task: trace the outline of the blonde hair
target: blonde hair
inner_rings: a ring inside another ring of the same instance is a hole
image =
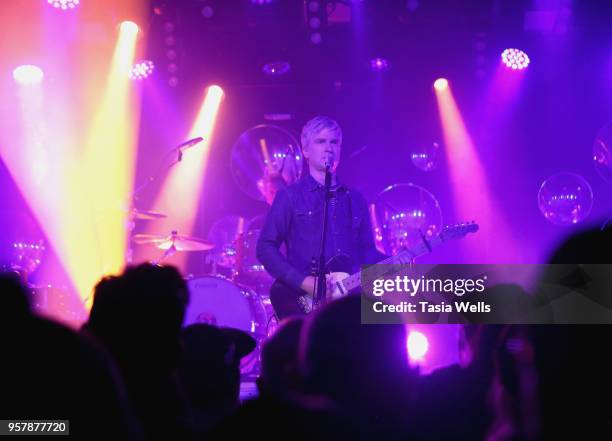
[[[319,115],[308,121],[304,126],[301,133],[301,141],[302,149],[306,148],[311,141],[317,134],[326,129],[338,133],[340,142],[342,141],[342,131],[338,123],[334,120],[326,116]]]

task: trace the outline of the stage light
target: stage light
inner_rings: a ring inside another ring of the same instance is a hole
[[[178,230],[179,234],[192,234],[197,221],[198,213],[202,198],[210,150],[211,142],[218,114],[224,94],[222,88],[216,85],[211,85],[205,92],[200,109],[190,131],[184,139],[199,137],[205,138],[203,142],[196,147],[185,151],[181,162],[170,170],[159,193],[153,206],[154,209],[168,214],[168,218],[162,219],[145,232],[166,231]],[[168,262],[183,269],[186,257],[184,253],[175,255]],[[158,253],[146,257],[154,258],[159,257]],[[185,192],[186,188],[190,188],[189,192]],[[176,203],[180,200],[180,204]]]
[[[510,48],[511,49],[506,49],[502,52],[501,57],[504,64],[509,68],[516,70],[522,70],[528,67],[530,60],[526,53],[518,49]]]
[[[310,35],[310,39],[312,43],[317,45],[321,43],[322,41],[322,36],[320,33],[316,32]]]
[[[125,21],[121,23],[120,28],[121,32],[127,34],[137,34],[139,30],[139,28],[137,24],[131,21]]]
[[[290,63],[285,61],[278,61],[274,62],[271,62],[264,65],[262,69],[265,74],[271,76],[281,76],[286,74],[290,71],[291,67]]]
[[[475,261],[497,263],[497,259],[514,259],[518,250],[514,237],[510,233],[511,229],[507,224],[505,213],[497,204],[497,198],[490,185],[486,165],[481,158],[480,152],[473,140],[453,94],[452,88],[445,79],[439,79],[433,84],[444,138],[445,155],[450,181],[450,188],[455,204],[456,214],[460,218],[466,219],[477,218],[481,227],[479,231],[479,242],[466,240],[462,243],[464,263]],[[478,189],[478,191],[466,192],[466,187]]]
[[[448,88],[448,80],[444,78],[438,78],[434,83],[434,88],[439,91],[442,91]]]
[[[40,83],[43,79],[44,75],[42,69],[34,65],[23,65],[14,69],[13,73],[13,77],[16,82],[23,85],[28,85]]]
[[[312,0],[314,1],[310,1],[308,5],[308,8],[311,13],[315,13],[318,12],[321,6],[320,2],[318,1]]]
[[[382,72],[387,71],[391,68],[391,64],[387,59],[378,57],[371,60],[370,61],[370,67],[372,71],[377,72]]]
[[[213,17],[214,15],[214,10],[211,5],[206,5],[202,8],[201,12],[203,17],[207,19],[209,19]]]
[[[314,16],[309,19],[309,24],[310,28],[315,29],[316,29],[320,28],[321,24],[321,21],[319,17]]]
[[[408,333],[407,342],[407,347],[408,355],[411,361],[419,361],[423,360],[427,353],[429,349],[429,342],[427,338],[423,333],[416,331],[412,331]]]
[[[79,291],[86,294],[85,287],[90,290],[97,278],[106,273],[114,274],[120,271],[125,263],[127,238],[126,231],[127,213],[120,207],[128,207],[130,203],[136,154],[135,146],[139,116],[139,100],[137,88],[130,87],[130,73],[135,63],[136,42],[138,33],[138,26],[133,22],[123,21],[120,26],[111,60],[108,68],[105,82],[97,86],[103,88],[97,102],[95,112],[88,128],[84,154],[80,162],[86,182],[86,190],[81,190],[96,208],[95,213],[90,214],[97,243],[95,255],[99,263],[95,266],[78,264],[77,269],[84,281],[79,286]]]
[[[150,76],[153,72],[155,67],[153,62],[149,60],[145,60],[140,62],[133,65],[128,74],[129,78],[133,80],[142,80]]]
[[[79,5],[79,0],[48,0],[48,4],[52,5],[55,8],[66,10],[73,9]]]

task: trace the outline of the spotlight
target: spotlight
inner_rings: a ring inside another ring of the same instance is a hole
[[[131,21],[125,21],[121,23],[120,28],[122,33],[131,34],[137,34],[139,30],[139,28],[137,24]]]
[[[317,45],[321,43],[322,41],[322,36],[320,33],[316,32],[310,35],[310,39],[313,44]]]
[[[319,1],[313,0],[314,1],[310,1],[308,5],[308,8],[311,13],[316,13],[320,10],[321,6]]]
[[[407,338],[407,349],[409,358],[413,361],[419,361],[423,360],[429,349],[429,342],[427,338],[423,333],[416,331],[411,331]]]
[[[133,80],[142,80],[150,76],[153,72],[155,67],[153,62],[149,60],[145,60],[140,62],[133,65],[128,74],[129,78]]]
[[[443,90],[447,89],[448,85],[448,80],[444,78],[438,78],[434,83],[434,88],[439,91],[443,91]]]
[[[67,10],[76,8],[79,4],[79,0],[48,0],[48,4],[52,5],[55,8],[61,9],[63,10]]]
[[[391,68],[391,64],[387,59],[383,58],[378,58],[378,57],[371,60],[370,61],[370,67],[372,71],[377,72],[382,72],[387,71]]]
[[[506,49],[502,52],[501,57],[504,64],[509,68],[516,70],[522,70],[528,67],[530,60],[526,53],[518,49],[510,48],[511,49]]]
[[[327,13],[325,5],[328,4],[324,1],[312,0],[307,2],[307,7],[305,11],[305,22],[310,31],[310,40],[312,44],[317,45],[322,42],[322,31],[326,28],[327,22]]]
[[[23,85],[28,85],[40,83],[43,79],[44,75],[42,69],[34,65],[23,65],[14,69],[13,73],[13,77],[16,82]]]
[[[285,61],[278,61],[274,62],[271,62],[264,65],[262,69],[265,74],[271,76],[281,76],[286,74],[290,71],[291,67],[290,63]]]
[[[214,11],[213,7],[209,5],[204,5],[201,11],[203,17],[207,19],[209,19],[213,17],[214,15]]]
[[[316,29],[320,28],[321,24],[321,21],[319,17],[314,16],[309,19],[309,24],[310,28],[315,29]]]

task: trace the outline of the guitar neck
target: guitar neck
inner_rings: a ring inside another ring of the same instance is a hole
[[[440,245],[444,241],[437,235],[436,237],[427,242],[428,243],[423,242],[411,249],[402,251],[396,255],[387,258],[377,263],[377,267],[368,269],[368,277],[377,278],[390,272],[392,269],[384,265],[394,265],[399,264],[400,258],[407,257],[412,259],[428,253],[434,248]],[[342,284],[347,292],[360,287],[361,285],[361,276],[362,270],[355,273],[342,280]]]

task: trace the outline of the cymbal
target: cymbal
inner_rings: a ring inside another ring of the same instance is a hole
[[[199,238],[180,235],[173,232],[169,235],[141,234],[137,234],[133,236],[132,241],[137,244],[151,244],[160,249],[166,250],[174,246],[176,251],[206,251],[214,248],[215,244]]]
[[[131,212],[132,218],[138,220],[152,220],[166,218],[167,216],[166,214],[159,212],[147,210],[142,210],[134,208]]]

